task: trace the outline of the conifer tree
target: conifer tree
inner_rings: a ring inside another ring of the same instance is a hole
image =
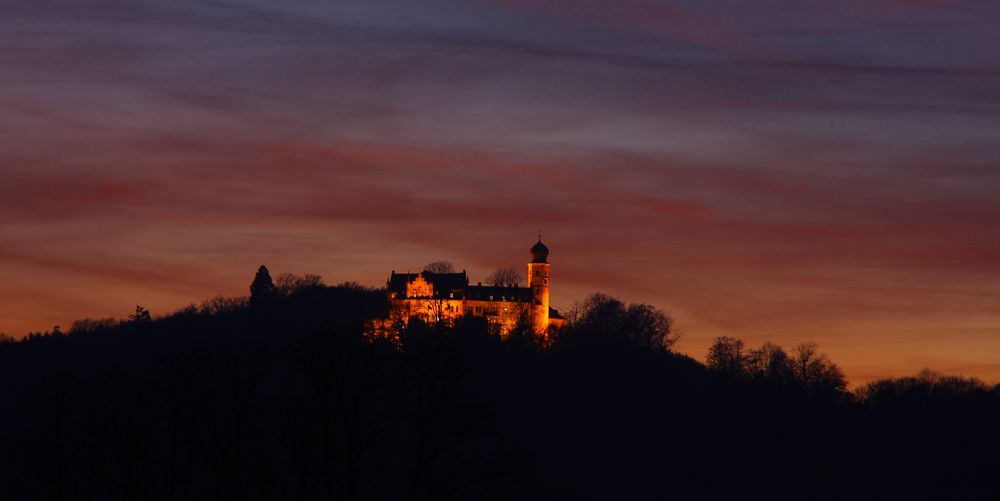
[[[142,323],[151,321],[152,319],[150,311],[141,305],[137,305],[134,313],[130,314],[128,318],[129,321],[135,323]]]
[[[266,301],[274,296],[276,292],[276,288],[269,272],[266,266],[261,265],[257,272],[253,281],[250,287],[250,299],[251,305],[258,304]]]

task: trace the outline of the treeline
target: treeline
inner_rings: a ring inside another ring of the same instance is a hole
[[[384,292],[350,284],[328,287],[317,277],[262,278],[258,272],[253,300],[217,298],[158,318],[140,307],[126,320],[81,320],[65,332],[38,333],[22,341],[0,341],[0,491],[4,499],[191,499],[636,499],[744,497],[795,498],[908,498],[999,497],[994,458],[1000,444],[1000,388],[974,380],[923,373],[914,377],[879,381],[848,392],[841,370],[810,343],[786,351],[772,343],[751,349],[735,338],[718,339],[704,364],[671,350],[677,337],[668,315],[655,308],[596,294],[570,313],[571,325],[542,344],[524,328],[501,341],[480,318],[467,318],[452,326],[411,322],[394,341],[368,337],[371,320],[386,315]]]

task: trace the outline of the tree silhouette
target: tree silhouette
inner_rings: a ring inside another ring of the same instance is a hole
[[[285,273],[279,276],[275,284],[276,292],[282,295],[289,296],[303,290],[320,287],[324,286],[321,275],[307,274],[303,276]]]
[[[808,391],[814,393],[839,393],[844,392],[847,386],[843,371],[824,354],[819,353],[816,343],[804,343],[792,348],[791,364],[792,372],[800,384]]]
[[[741,376],[745,374],[746,370],[746,355],[744,352],[744,342],[738,339],[726,336],[722,336],[717,338],[710,348],[706,360],[708,368],[732,376]]]
[[[137,305],[134,312],[128,316],[128,321],[132,323],[146,323],[151,321],[152,317],[150,311],[141,305]]]
[[[258,270],[250,287],[250,301],[251,305],[265,303],[274,297],[277,291],[270,274],[266,266],[261,265]]]
[[[745,358],[745,370],[753,378],[765,378],[781,382],[790,382],[794,377],[793,370],[789,356],[780,346],[769,342],[766,342],[758,348],[750,349]]]
[[[70,329],[69,333],[92,332],[101,329],[109,329],[115,326],[119,322],[114,318],[109,318],[99,319],[82,319],[73,322]]]
[[[505,268],[499,268],[486,278],[486,283],[493,286],[502,287],[512,287],[523,282],[523,278],[517,270],[511,267],[507,267]]]
[[[207,299],[201,302],[197,307],[197,311],[203,314],[211,315],[236,312],[244,308],[248,305],[248,299],[246,296],[233,298],[220,295],[213,298]]]
[[[436,261],[428,264],[424,267],[424,271],[435,273],[454,273],[455,271],[453,264],[448,261],[443,260],[439,261]]]
[[[992,398],[991,389],[987,384],[976,378],[966,378],[944,375],[928,369],[924,369],[914,376],[871,382],[859,388],[855,393],[858,398],[869,405],[892,405],[896,402],[904,401],[914,403],[934,405],[936,401],[949,400],[957,400],[965,398]]]
[[[652,306],[644,304],[626,304],[619,299],[600,293],[596,293],[574,307],[570,314],[571,330],[563,335],[570,339],[588,340],[603,342],[610,341],[657,350],[668,350],[679,338],[672,331],[672,322],[668,315]]]
[[[679,336],[672,331],[672,319],[664,312],[650,305],[635,303],[626,307],[624,327],[633,343],[646,348],[657,350],[669,350],[677,341]]]

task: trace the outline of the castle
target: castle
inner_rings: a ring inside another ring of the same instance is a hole
[[[405,325],[411,318],[418,317],[427,322],[450,322],[462,316],[471,315],[485,318],[504,337],[518,324],[529,323],[536,334],[544,336],[550,328],[557,328],[565,324],[566,319],[550,306],[550,265],[547,260],[549,251],[540,239],[530,250],[530,261],[527,265],[528,287],[487,285],[471,285],[465,271],[458,273],[437,273],[429,271],[418,273],[391,273],[386,285],[390,306],[390,323]]]

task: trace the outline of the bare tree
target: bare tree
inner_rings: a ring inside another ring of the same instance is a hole
[[[679,335],[672,331],[672,319],[664,312],[648,304],[635,303],[629,304],[625,312],[625,325],[630,338],[635,343],[648,348],[658,350],[668,350],[679,340]]]
[[[679,336],[671,330],[672,321],[666,313],[650,305],[637,303],[627,304],[616,298],[599,293],[595,293],[581,303],[577,303],[569,313],[573,327],[578,334],[593,335],[619,339],[628,343],[656,350],[668,350],[675,344]]]
[[[285,296],[289,296],[301,290],[311,289],[324,286],[321,276],[313,274],[307,274],[303,276],[287,273],[279,276],[275,284],[276,289],[278,293]]]
[[[717,338],[711,347],[706,358],[707,366],[711,369],[734,376],[740,376],[744,375],[746,371],[747,357],[743,350],[745,346],[742,340],[726,336],[722,336]]]
[[[115,318],[108,317],[110,318],[98,319],[82,319],[74,321],[69,332],[71,333],[92,332],[99,329],[110,329],[119,323]]]
[[[504,268],[499,268],[486,278],[486,282],[490,285],[501,287],[512,287],[522,282],[523,278],[515,268],[509,267]]]
[[[221,295],[205,300],[198,306],[198,311],[204,314],[209,314],[213,315],[221,313],[231,312],[246,307],[249,302],[249,298],[245,297],[227,297]]]
[[[793,380],[793,370],[790,359],[786,352],[779,346],[770,342],[766,342],[758,348],[749,350],[746,360],[746,369],[752,377],[761,378],[768,378],[785,382]]]
[[[1000,384],[993,387],[974,377],[949,376],[924,368],[917,375],[891,379],[884,379],[868,383],[855,391],[854,395],[861,401],[871,405],[896,405],[902,398],[909,402],[924,401],[941,401],[946,399],[979,398],[993,399],[993,395],[1000,389]]]
[[[428,264],[424,267],[424,271],[435,273],[454,273],[454,267],[451,262],[442,260],[443,261],[436,261]]]
[[[813,393],[830,392],[838,393],[846,390],[846,381],[842,370],[824,354],[819,352],[816,343],[803,343],[792,349],[791,364],[795,378],[801,383],[806,390]]]

